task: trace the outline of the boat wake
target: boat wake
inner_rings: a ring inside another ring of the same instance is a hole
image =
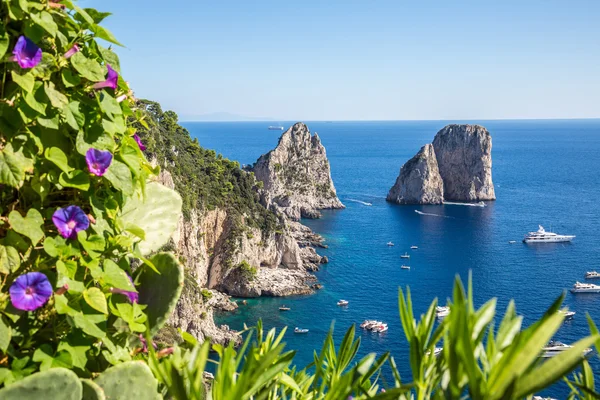
[[[347,199],[346,201],[354,202],[357,203],[367,206],[372,206],[372,203],[366,202],[360,200],[352,199]]]
[[[453,217],[442,215],[433,213],[429,213],[418,211],[420,210],[415,210],[415,213],[420,214],[418,215],[430,216],[446,218],[453,218]]]
[[[452,202],[446,202],[446,201],[442,203],[445,205],[454,205],[463,206],[480,207],[484,207],[486,206],[484,202],[474,203],[470,203]]]

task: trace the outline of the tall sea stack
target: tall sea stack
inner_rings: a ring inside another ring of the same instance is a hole
[[[432,144],[425,145],[414,158],[410,160],[403,166],[395,184],[388,193],[387,200],[400,204],[440,204],[445,200],[470,202],[488,200],[495,200],[495,192],[492,180],[492,161],[491,157],[492,141],[490,133],[483,127],[479,125],[461,125],[453,124],[445,127],[436,134]]]
[[[263,182],[264,186],[261,196],[265,206],[280,212],[293,220],[298,220],[302,217],[309,218],[319,218],[321,209],[340,209],[345,207],[338,198],[331,177],[330,168],[325,149],[316,133],[312,136],[305,123],[296,123],[282,135],[275,149],[260,157],[253,168],[256,179]]]

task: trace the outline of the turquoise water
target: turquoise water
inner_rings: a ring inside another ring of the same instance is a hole
[[[397,177],[401,165],[411,157],[445,125],[445,121],[398,122],[308,122],[311,131],[317,131],[326,147],[338,196],[346,206],[345,210],[324,212],[322,219],[303,222],[325,237],[330,248],[318,252],[331,260],[316,274],[325,287],[313,296],[280,299],[266,298],[252,300],[233,314],[221,316],[218,321],[235,329],[262,319],[266,327],[289,328],[286,338],[289,348],[298,350],[296,361],[302,366],[311,362],[313,349],[319,348],[330,324],[334,323],[338,340],[350,325],[368,319],[384,320],[390,325],[386,334],[373,334],[357,329],[362,338],[361,353],[391,351],[405,376],[409,374],[407,358],[408,349],[398,316],[398,288],[410,285],[416,314],[424,313],[433,298],[438,297],[442,303],[450,294],[456,273],[466,279],[470,269],[473,275],[475,301],[480,305],[491,297],[498,297],[498,309],[502,311],[513,297],[526,325],[539,318],[553,300],[589,270],[600,269],[600,212],[597,205],[600,194],[600,120],[572,120],[568,121],[472,121],[486,126],[493,136],[493,176],[498,200],[484,208],[463,206],[398,206],[387,203],[384,198]],[[202,144],[244,164],[253,163],[262,154],[275,147],[281,132],[267,130],[268,123],[183,123]],[[588,312],[600,324],[600,295],[567,295],[565,303],[578,315],[560,329],[555,338],[568,343],[575,341],[588,333],[584,313]],[[526,232],[536,230],[538,223],[561,233],[578,235],[572,244],[524,245],[520,241]],[[400,269],[400,254],[411,253],[410,271]],[[558,385],[547,393],[566,398],[565,387]],[[291,332],[295,326],[311,329],[305,336]],[[340,297],[351,302],[347,308],[336,307]],[[277,310],[283,302],[292,310],[282,313]],[[600,365],[594,355],[594,369],[600,373]],[[385,245],[389,240],[396,244],[391,249]],[[409,250],[410,245],[420,246],[418,250]]]

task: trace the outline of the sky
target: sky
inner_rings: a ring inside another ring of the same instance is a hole
[[[311,0],[294,1],[116,0],[80,0],[79,5],[114,13],[104,23],[126,47],[117,49],[125,79],[132,85],[137,97],[154,100],[178,113],[183,120],[195,120],[205,114],[226,112],[255,118],[272,118],[276,120],[430,120],[548,118],[599,118],[600,111],[600,1],[508,0],[497,1]]]

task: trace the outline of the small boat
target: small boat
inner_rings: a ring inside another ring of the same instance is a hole
[[[433,353],[436,357],[440,355],[443,350],[443,348],[441,347],[435,347]],[[429,350],[424,353],[427,355],[429,355],[431,353]]]
[[[342,300],[344,299],[340,300],[337,303],[338,306],[346,306],[350,303],[346,300]]]
[[[534,396],[533,396],[532,400],[558,400],[558,399],[550,397]]]
[[[600,278],[600,273],[599,273],[595,271],[590,271],[592,272],[586,272],[585,277],[585,279],[595,279]]]
[[[515,244],[517,242],[515,240],[511,240],[507,243],[511,244]]]
[[[565,321],[573,319],[576,313],[577,312],[571,311],[566,311],[560,310],[557,312],[564,314],[565,318],[564,319]]]
[[[449,315],[450,311],[450,307],[448,306],[437,306],[436,309],[436,316],[438,319],[442,319]]]
[[[407,253],[404,254],[400,256],[400,258],[404,258],[406,259],[410,258],[410,255]]]
[[[558,355],[562,352],[571,349],[573,346],[565,344],[559,341],[550,341],[546,346],[542,348],[543,352],[540,356],[542,358],[548,358],[553,357]],[[587,348],[582,352],[584,356],[590,353],[593,349]]]
[[[375,332],[380,333],[384,332],[388,330],[388,324],[382,323],[380,323],[372,328],[372,331]]]
[[[413,250],[418,249],[418,247],[419,246],[414,245],[409,248]]]
[[[391,247],[394,246],[394,243],[390,241],[391,242],[386,243],[388,244],[386,245]]]
[[[309,329],[304,329],[296,327],[295,326],[294,333],[308,333],[309,331]]]
[[[291,308],[284,305],[278,308],[280,309],[278,310],[283,311],[289,311]]]
[[[277,130],[281,131],[284,130],[284,127],[280,125],[273,125],[275,126],[270,126],[269,125],[268,130]]]
[[[382,324],[383,324],[383,322],[374,320],[370,320],[372,321],[368,321],[364,328],[368,330],[372,330],[376,327]]]
[[[367,327],[372,325],[376,323],[378,321],[372,320],[366,320],[361,323],[360,327],[364,329],[368,329]]]
[[[399,268],[404,269],[410,270],[411,267],[406,265],[401,265],[402,266]]]
[[[571,293],[600,293],[600,286],[592,284],[576,282],[571,290],[570,289]]]

